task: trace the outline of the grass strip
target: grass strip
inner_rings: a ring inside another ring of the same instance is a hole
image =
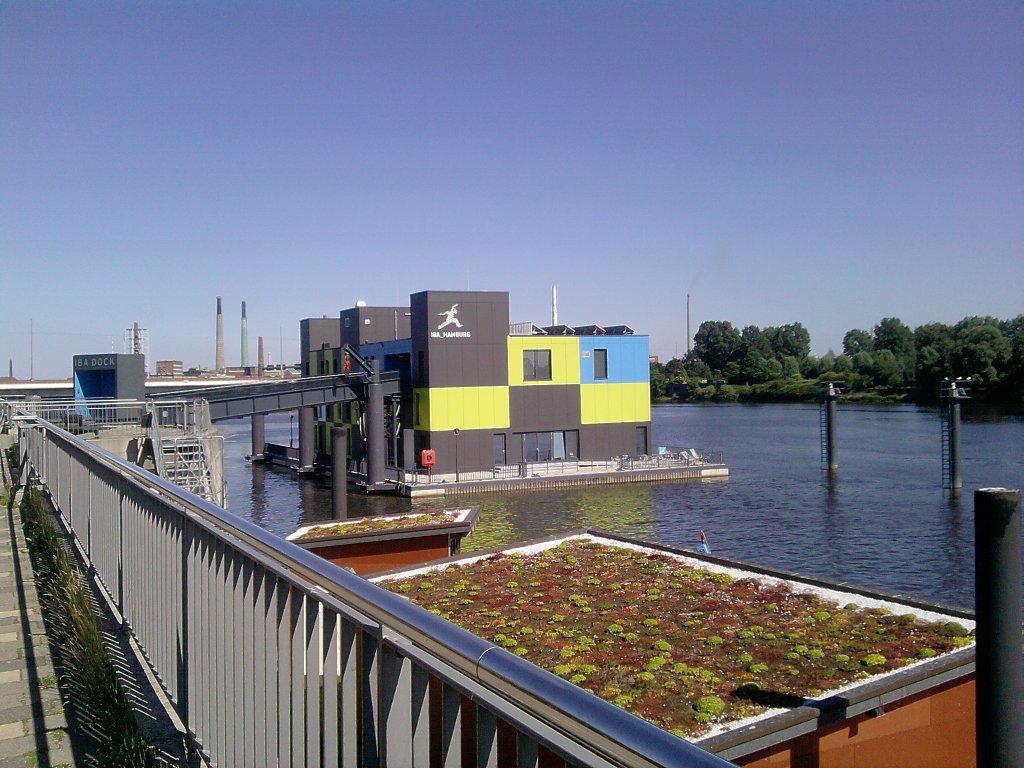
[[[146,742],[120,687],[96,616],[93,610],[87,588],[83,583],[68,548],[63,541],[37,490],[31,488],[23,497],[21,507],[27,541],[36,564],[36,577],[40,598],[55,617],[51,636],[63,656],[63,664],[70,688],[76,692],[75,706],[101,730],[102,750],[95,765],[102,767],[148,768],[153,765]]]

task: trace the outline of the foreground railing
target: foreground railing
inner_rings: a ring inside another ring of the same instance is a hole
[[[208,503],[44,421],[21,420],[20,449],[29,469],[42,483],[121,620],[136,639],[189,732],[209,761],[219,766],[549,766],[725,766],[729,764],[377,586]]]

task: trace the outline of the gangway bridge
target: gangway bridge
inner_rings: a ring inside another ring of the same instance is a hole
[[[353,370],[345,373],[248,384],[186,387],[161,393],[151,399],[157,402],[167,400],[202,399],[209,403],[210,421],[217,421],[353,401],[367,401],[371,395],[371,386],[379,384],[382,397],[394,397],[400,394],[399,374],[394,371],[379,371],[376,360],[364,360],[351,347],[345,347],[353,363]]]
[[[390,447],[392,463],[398,465],[398,418],[401,384],[398,371],[380,371],[378,360],[362,358],[352,346],[344,345],[343,350],[351,364],[351,370],[339,374],[305,377],[298,379],[234,385],[187,387],[164,393],[150,399],[156,403],[185,399],[202,400],[207,403],[211,422],[246,417],[251,419],[252,458],[263,458],[265,443],[265,415],[277,412],[297,410],[299,415],[299,448],[295,468],[300,472],[313,472],[315,457],[315,407],[357,401],[364,405],[366,446],[366,471],[361,486],[368,492],[391,489],[394,485],[386,477],[389,447],[388,435],[393,439]]]

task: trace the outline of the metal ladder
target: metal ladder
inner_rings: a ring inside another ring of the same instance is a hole
[[[828,467],[828,441],[827,418],[827,401],[824,399],[819,399],[819,423],[820,463],[823,468]]]
[[[160,448],[162,470],[161,475],[167,480],[190,492],[202,497],[223,507],[223,489],[222,484],[215,482],[208,457],[205,438],[198,436],[182,436],[180,437],[161,437]]]
[[[950,419],[950,410],[947,402],[943,402],[940,408],[941,450],[941,460],[942,488],[949,489],[952,484],[951,428]]]

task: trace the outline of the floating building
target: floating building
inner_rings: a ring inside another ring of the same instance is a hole
[[[611,456],[647,454],[651,452],[648,337],[635,334],[628,325],[538,326],[531,323],[510,323],[508,292],[425,291],[413,294],[407,307],[368,307],[361,304],[342,311],[339,319],[317,318],[302,320],[300,332],[305,376],[347,372],[348,350],[377,363],[380,371],[398,371],[402,395],[386,405],[389,415],[388,465],[408,467],[408,457],[419,463],[424,451],[433,451],[436,472],[470,472],[526,462],[608,460]],[[340,422],[352,425],[349,455],[358,462],[361,449],[359,404],[353,403],[317,411],[317,453],[329,453],[331,425]]]

